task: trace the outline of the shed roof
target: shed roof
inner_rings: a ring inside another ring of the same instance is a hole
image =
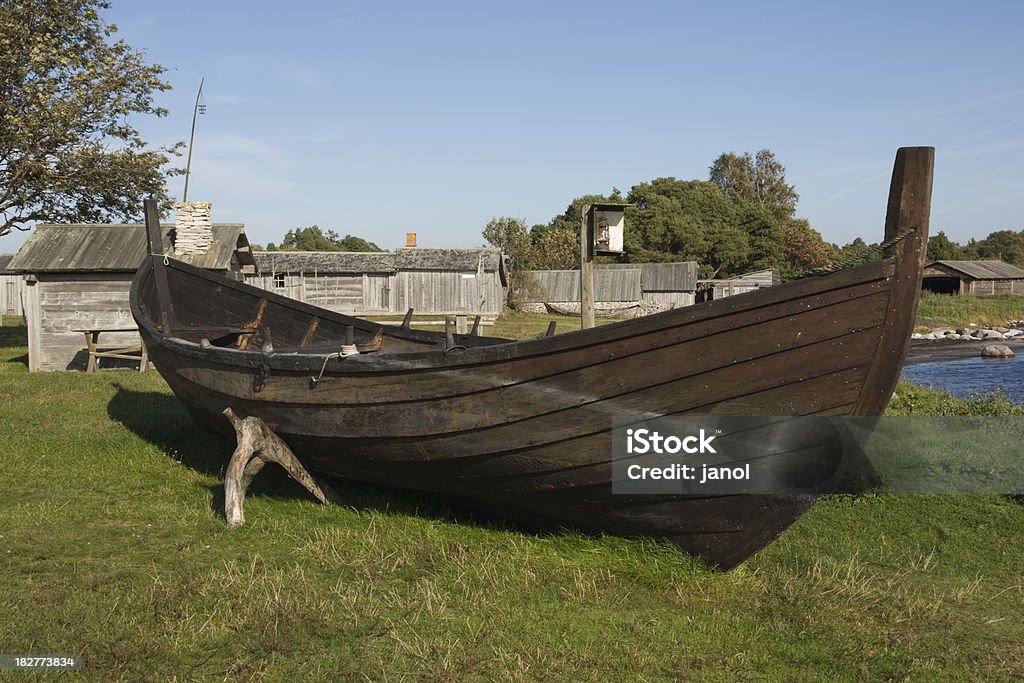
[[[12,259],[14,255],[12,254],[0,254],[0,275],[7,274],[6,270],[9,263]]]
[[[387,252],[308,252],[275,251],[271,252],[255,252],[254,256],[262,273],[390,273],[396,271],[395,253]]]
[[[8,265],[10,271],[27,273],[46,272],[130,272],[136,270],[146,256],[147,242],[145,226],[140,224],[40,224]],[[207,254],[174,257],[196,266],[214,270],[230,269],[232,256],[238,250],[242,265],[253,265],[243,224],[213,224],[213,241]],[[173,254],[172,239],[173,224],[162,224],[164,253]]]
[[[1024,270],[1014,265],[1006,263],[1000,260],[979,260],[971,261],[949,260],[941,260],[930,263],[925,267],[930,267],[938,264],[957,271],[977,280],[1024,279]]]
[[[495,248],[402,248],[394,252],[258,252],[254,255],[262,272],[368,273],[390,273],[402,270],[476,271],[482,268],[486,272],[503,271],[501,251]]]

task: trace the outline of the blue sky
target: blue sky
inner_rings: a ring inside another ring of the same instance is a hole
[[[706,179],[709,165],[721,153],[773,149],[801,197],[797,211],[831,242],[880,238],[892,159],[899,146],[930,145],[937,149],[932,228],[962,242],[998,229],[1024,229],[1024,2],[923,2],[537,3],[204,2],[144,3],[114,0],[106,20],[118,25],[120,37],[166,67],[173,90],[158,97],[171,114],[164,119],[140,118],[133,122],[154,144],[187,139],[196,89],[204,75],[207,113],[198,120],[189,197],[211,201],[216,222],[244,222],[252,242],[279,241],[287,230],[312,224],[367,238],[388,249],[403,245],[405,232],[418,232],[420,246],[470,246],[482,244],[481,228],[493,216],[513,215],[531,224],[546,222],[578,195],[621,189],[661,176]],[[0,252],[15,251],[25,237],[21,234],[0,238]],[[180,199],[183,179],[174,178],[170,190]]]

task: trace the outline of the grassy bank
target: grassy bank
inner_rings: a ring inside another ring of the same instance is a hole
[[[573,535],[536,536],[490,525],[455,512],[443,498],[339,484],[345,506],[323,508],[272,466],[259,475],[246,502],[247,526],[229,532],[219,514],[221,470],[233,446],[194,429],[184,410],[155,372],[28,373],[21,339],[0,328],[0,435],[4,473],[0,501],[0,653],[81,653],[83,680],[677,680],[1014,680],[1024,676],[1024,579],[1019,541],[1024,530],[1024,507],[1000,496],[838,496],[826,498],[775,543],[729,574],[715,573],[667,546],[647,541]],[[901,384],[893,409],[904,414],[963,410],[957,400]],[[978,404],[970,410],[1006,411],[1007,406]]]
[[[943,327],[955,328],[964,326],[972,322],[981,325],[1003,325],[1010,320],[1024,320],[1024,296],[1000,296],[990,297],[942,295],[924,292],[920,299],[917,317],[917,326],[932,329]]]

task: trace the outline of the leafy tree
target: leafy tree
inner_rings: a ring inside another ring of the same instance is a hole
[[[152,150],[128,121],[135,114],[166,115],[166,110],[153,105],[153,93],[171,89],[160,77],[165,67],[145,64],[142,53],[113,37],[117,27],[106,23],[98,13],[109,6],[104,0],[0,0],[0,236],[14,229],[26,230],[30,221],[89,222],[138,219],[143,196],[152,195],[166,201],[165,177],[181,173],[181,169],[161,170],[183,144]]]
[[[537,269],[566,270],[578,268],[580,259],[579,232],[578,227],[574,230],[563,227],[552,227],[545,225],[535,225],[530,231],[532,254],[530,261],[531,267]]]
[[[928,241],[927,252],[927,257],[929,261],[940,260],[965,260],[966,256],[964,248],[949,239],[942,230],[936,234],[931,236]]]
[[[709,179],[731,198],[742,199],[766,206],[779,221],[793,217],[799,196],[794,187],[785,182],[785,169],[769,149],[762,149],[753,156],[748,152],[738,156],[734,153],[726,153],[719,156],[710,168]]]
[[[579,235],[582,209],[585,204],[604,203],[620,203],[624,201],[621,192],[615,187],[609,195],[590,194],[575,198],[567,207],[565,212],[554,217],[546,224],[534,225],[530,230],[530,239],[532,250],[530,267],[534,269],[549,269],[558,270],[579,268]],[[607,257],[597,257],[599,262]]]
[[[851,259],[866,257],[871,258],[870,252],[877,246],[877,243],[868,244],[861,237],[856,237],[853,241],[841,247],[833,245],[835,256],[835,261],[842,262]]]
[[[346,234],[345,237],[337,241],[341,251],[354,252],[377,252],[382,251],[380,247],[374,243],[359,237]],[[333,233],[333,231],[329,231],[329,235],[334,234],[336,238],[337,233]]]
[[[267,244],[266,251],[349,251],[362,252],[381,251],[380,247],[373,243],[358,237],[346,234],[342,239],[335,230],[328,230],[325,235],[319,226],[315,225],[304,228],[298,228],[288,231],[279,246],[271,242]]]
[[[632,187],[627,199],[636,206],[627,210],[626,258],[629,262],[697,260],[705,277],[733,275],[755,268],[772,266],[773,253],[781,259],[781,232],[768,212],[745,201],[731,198],[710,182],[678,180],[674,178],[660,178]]]
[[[508,259],[509,273],[509,285],[507,293],[507,304],[515,308],[529,291],[532,283],[528,273],[533,266],[533,248],[525,222],[519,218],[503,216],[491,219],[483,229],[482,234],[485,240],[493,246],[499,248]]]
[[[820,234],[812,228],[807,220],[794,218],[787,221],[784,226],[785,244],[785,266],[781,269],[783,277],[789,278],[812,269],[828,265],[833,261],[835,254],[834,248],[825,242]]]
[[[785,260],[785,231],[779,220],[765,207],[742,201],[737,203],[737,207],[739,226],[748,237],[749,251],[746,262],[743,266],[744,271],[751,271],[782,267]]]
[[[1013,264],[1024,265],[1024,231],[1016,232],[1009,230],[1001,230],[990,233],[985,239],[978,242],[975,248],[978,259],[997,259]]]

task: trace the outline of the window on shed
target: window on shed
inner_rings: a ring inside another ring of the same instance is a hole
[[[285,288],[285,276],[283,273],[274,274],[274,289],[281,289]]]

